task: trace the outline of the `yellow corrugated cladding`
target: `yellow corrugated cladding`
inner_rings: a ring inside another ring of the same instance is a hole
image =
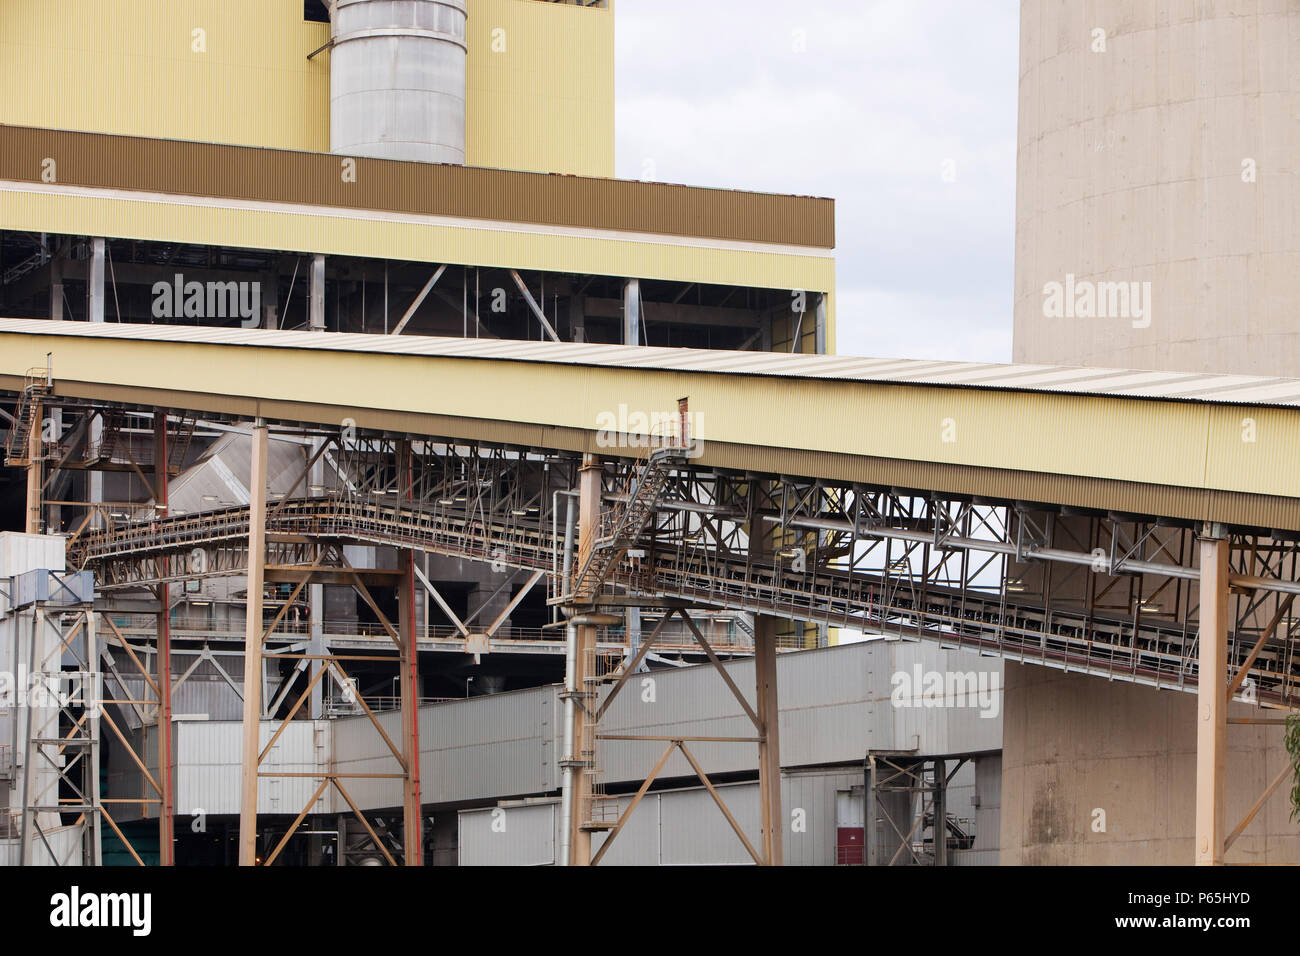
[[[665,240],[661,242],[633,241],[499,229],[466,221],[464,227],[342,217],[323,207],[321,214],[216,207],[183,199],[167,202],[130,198],[104,198],[2,189],[0,193],[0,220],[11,229],[156,241],[192,243],[477,266],[608,275],[760,287],[827,291],[834,288],[833,258],[742,249],[708,248]]]
[[[0,376],[18,377],[53,353],[56,380],[311,404],[318,407],[453,416],[484,423],[503,422],[595,431],[601,414],[625,405],[634,410],[674,409],[678,398],[688,394],[700,437],[708,442],[1103,479],[1171,487],[1300,498],[1291,466],[1300,454],[1300,409],[1200,404],[1143,399],[786,378],[460,358],[82,337],[63,334],[13,334],[0,329]],[[1242,442],[1241,421],[1244,416],[1255,418],[1257,442]]]
[[[329,53],[306,57],[330,38],[328,24],[303,21],[303,0],[1,0],[0,15],[0,123],[17,125],[322,152],[329,151]],[[524,0],[470,0],[467,81],[467,161],[470,165],[612,177],[614,162],[613,16],[611,10]]]
[[[603,177],[614,176],[614,21],[611,9],[521,0],[470,0],[468,31],[469,67],[467,81],[467,161],[469,165]]]
[[[0,123],[278,148],[328,151],[329,64],[327,55],[308,61],[307,54],[328,41],[328,24],[304,22],[302,0],[5,0],[0,5],[0,75],[6,95],[0,103]]]

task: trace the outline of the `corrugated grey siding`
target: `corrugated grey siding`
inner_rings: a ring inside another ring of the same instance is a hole
[[[459,865],[493,866],[498,865],[552,865],[555,858],[556,833],[559,804],[553,801],[544,803],[476,811],[462,811],[459,815]]]
[[[420,737],[422,800],[426,804],[443,804],[544,793],[556,789],[556,690],[551,686],[426,706],[420,712]],[[334,761],[337,772],[356,773],[397,773],[397,763],[368,717],[339,718],[336,722]],[[359,805],[366,808],[398,806],[402,802],[400,781],[354,780],[345,784]],[[379,721],[396,745],[401,746],[400,718],[396,711],[379,715]]]
[[[1001,749],[1001,662],[927,644],[878,641],[780,656],[778,660],[782,764],[787,768],[862,761],[868,748],[942,754]],[[420,713],[422,798],[426,805],[453,804],[554,793],[559,786],[562,708],[556,687],[545,687],[426,706]],[[604,733],[699,736],[754,736],[754,729],[712,666],[705,665],[640,675],[628,684],[601,724]],[[925,671],[984,671],[998,680],[998,716],[984,719],[971,707],[894,706],[892,677],[919,666]],[[327,721],[333,737],[316,770],[328,765],[339,773],[396,773],[399,766],[369,719],[363,716]],[[235,729],[224,760],[209,759],[203,732],[177,738],[179,765],[210,768],[190,774],[196,786],[185,798],[231,809],[208,812],[236,812],[230,774],[238,768],[238,733]],[[599,750],[606,783],[640,781],[666,746],[659,742],[605,741]],[[708,774],[757,771],[757,747],[751,743],[688,743]],[[394,807],[402,803],[399,780],[347,780],[343,783],[362,808]],[[297,813],[311,792],[309,781],[303,793],[285,784],[263,787],[266,812]],[[753,662],[745,660],[724,665],[738,686],[753,701]],[[686,761],[676,754],[664,770],[664,779],[694,777]],[[399,714],[380,714],[379,721],[395,744],[401,745]],[[219,721],[181,725],[195,728],[227,726]],[[199,782],[207,772],[214,797]]]
[[[600,865],[752,865],[752,860],[707,791],[698,786],[649,794],[643,800]],[[827,866],[836,864],[836,793],[863,784],[862,773],[832,769],[782,775],[785,861],[787,865]],[[557,837],[559,802],[551,802],[552,815],[542,814],[540,806],[504,806],[505,832],[492,832],[492,809],[462,811],[459,815],[459,865],[531,865],[553,861]],[[758,790],[755,783],[720,785],[718,791],[755,849],[760,851]],[[598,833],[593,839],[593,852],[600,848],[607,836]],[[796,833],[791,826],[797,812],[804,829]],[[620,813],[630,802],[631,796],[619,797]]]
[[[176,776],[176,809],[179,816],[194,815],[200,810],[208,814],[231,814],[239,812],[240,765],[242,745],[240,722],[179,721],[175,725],[174,747],[178,760]],[[289,724],[261,765],[262,773],[286,772],[309,773],[322,769],[326,764],[330,750],[331,721],[294,721]],[[295,815],[302,810],[320,782],[316,779],[300,777],[263,777],[259,783],[258,813]],[[326,813],[346,806],[330,788],[314,803],[313,812]],[[262,724],[260,741],[263,748],[270,740],[278,724],[268,721]]]

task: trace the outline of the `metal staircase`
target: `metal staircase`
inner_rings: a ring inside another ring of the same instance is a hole
[[[5,456],[6,464],[13,467],[24,467],[31,464],[30,442],[33,429],[41,428],[40,413],[43,399],[50,394],[51,388],[48,372],[45,368],[28,369],[25,378],[23,392],[15,412],[15,422],[8,433],[5,445]],[[47,443],[42,440],[42,459],[48,455]]]
[[[685,461],[685,451],[677,446],[654,449],[637,477],[628,499],[622,508],[611,512],[608,532],[604,527],[575,581],[572,598],[575,604],[593,604],[613,568],[627,550],[636,543],[650,522],[673,469]]]

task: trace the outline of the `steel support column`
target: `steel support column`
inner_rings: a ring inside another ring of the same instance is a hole
[[[157,585],[158,613],[157,634],[158,738],[158,777],[162,792],[159,818],[160,866],[174,866],[174,781],[172,751],[173,736],[171,691],[170,600],[168,583]],[[165,409],[156,408],[154,412],[154,464],[155,518],[161,520],[168,516],[169,450],[167,430],[167,414]]]
[[[88,319],[91,323],[103,323],[105,319],[106,288],[105,283],[107,250],[105,239],[95,237],[91,242],[91,256],[89,278],[87,285]],[[104,473],[95,468],[87,473],[88,495],[91,505],[101,505],[104,500]],[[97,455],[104,444],[104,418],[96,416],[90,420],[88,439],[89,446]],[[91,527],[101,527],[104,523],[104,516],[96,514],[92,521]]]
[[[764,616],[755,616],[755,655],[756,711],[760,721],[759,772],[762,854],[767,865],[783,865],[783,814],[781,796],[781,780],[776,656],[776,619]]]
[[[635,346],[641,344],[642,336],[642,316],[640,286],[638,279],[629,279],[624,282],[624,315],[623,344]]]
[[[1197,700],[1196,859],[1196,865],[1223,865],[1225,850],[1225,810],[1224,806],[1227,716],[1226,678],[1227,674],[1229,542],[1225,536],[1205,537],[1200,539],[1200,617]]]
[[[583,827],[591,802],[592,776],[588,771],[594,765],[595,751],[594,719],[588,709],[587,670],[596,645],[598,628],[589,624],[581,624],[573,628],[575,635],[573,652],[568,661],[571,671],[566,682],[575,699],[571,709],[573,752],[565,756],[569,764],[568,783],[573,792],[570,808],[570,865],[586,866],[591,864],[591,832]],[[603,463],[595,456],[585,455],[579,479],[579,531],[577,568],[585,567],[596,546],[600,529],[602,478]]]
[[[257,864],[257,824],[258,772],[262,702],[261,681],[263,667],[262,616],[266,528],[268,430],[264,420],[257,419],[253,431],[249,489],[250,504],[244,672],[243,731],[239,841],[239,865],[252,866]]]
[[[310,277],[309,300],[309,327],[311,331],[325,331],[325,258],[323,254],[317,254],[313,256]]]
[[[43,405],[33,400],[31,411],[31,424],[28,436],[25,532],[29,534],[40,534],[42,530],[42,521],[43,451]]]
[[[781,779],[776,655],[778,618],[756,614],[753,618],[755,653],[756,711],[759,721],[759,780],[762,854],[768,865],[782,865],[784,820],[781,802]],[[748,547],[750,562],[770,560],[773,549],[773,530],[754,520],[748,527]]]
[[[399,568],[402,572],[398,589],[401,686],[401,710],[403,733],[403,752],[406,762],[404,785],[404,862],[407,867],[423,865],[420,765],[418,639],[416,624],[413,552],[404,549],[399,556]]]

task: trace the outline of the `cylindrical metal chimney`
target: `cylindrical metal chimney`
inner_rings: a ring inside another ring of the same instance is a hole
[[[387,159],[463,164],[465,160],[466,38],[466,0],[334,0],[330,8],[332,26],[330,142],[333,153]]]

